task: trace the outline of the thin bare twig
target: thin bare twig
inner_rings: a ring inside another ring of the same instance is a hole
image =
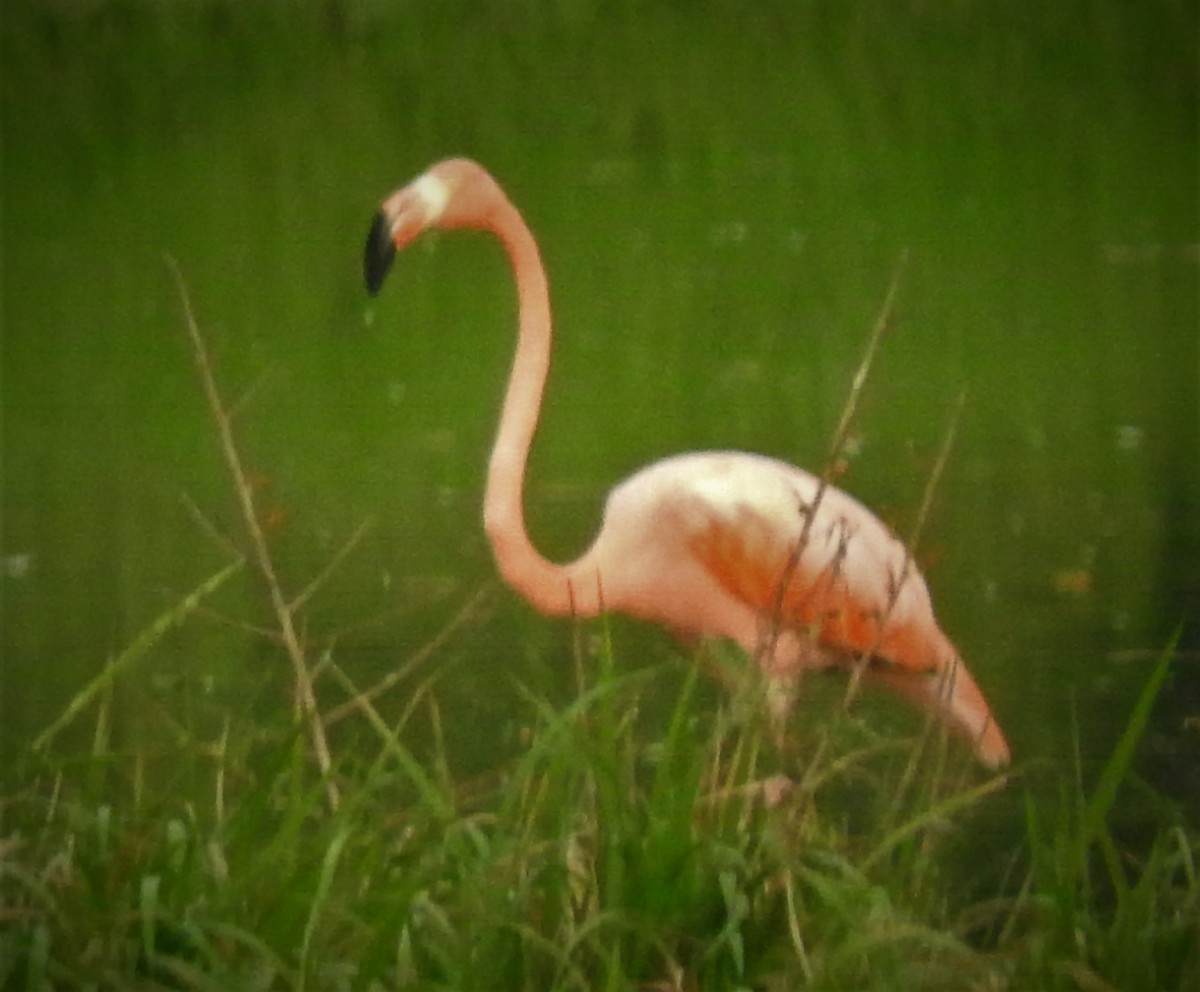
[[[830,451],[823,468],[813,500],[805,508],[801,533],[791,550],[777,584],[771,616],[771,629],[762,649],[762,657],[773,658],[783,629],[783,603],[788,588],[806,548],[818,510],[835,472],[838,461],[845,446],[870,370],[883,337],[892,324],[896,300],[908,259],[908,251],[901,252],[886,295],[868,339],[866,350],[857,368],[830,446]]]
[[[886,606],[880,622],[875,644],[869,652],[865,652],[855,665],[846,692],[844,707],[848,707],[857,693],[862,674],[876,648],[902,588],[912,574],[915,552],[932,506],[932,502],[951,452],[966,399],[966,390],[962,389],[958,396],[943,438],[941,447],[925,486],[919,511],[911,532],[905,544],[905,561],[899,577],[891,586]]]
[[[319,589],[340,564],[344,561],[370,530],[374,525],[374,520],[369,517],[362,521],[355,531],[334,555],[323,570],[298,594],[294,597],[289,605],[289,609],[294,612],[302,608]]]
[[[857,369],[846,401],[843,407],[842,416],[833,436],[830,453],[822,475],[822,482],[827,484],[833,474],[835,465],[843,450],[870,370],[883,337],[892,325],[895,303],[908,260],[908,252],[906,248],[901,254],[894,271],[891,282],[868,341],[865,353]]]
[[[415,758],[400,742],[400,735],[417,702],[430,691],[432,679],[426,680],[418,690],[400,718],[394,726],[389,727],[364,693],[359,690],[352,680],[335,662],[331,661],[329,667],[330,672],[351,698],[350,703],[364,715],[382,741],[384,746],[376,760],[376,766],[385,758],[390,757],[398,763],[429,806],[441,816],[448,818],[454,813],[452,803],[438,788],[434,781]]]
[[[901,589],[912,573],[915,552],[932,506],[932,502],[951,452],[966,399],[966,388],[959,393],[949,421],[936,460],[927,480],[918,514],[907,542],[905,564],[899,580],[890,594],[884,617],[884,623],[891,612]],[[894,791],[892,804],[886,822],[890,822],[899,809],[901,801],[915,778],[918,760],[933,729],[935,712],[931,710],[925,722],[925,727],[918,744],[910,753],[908,762]],[[862,676],[871,656],[865,653],[854,665],[847,687],[842,706],[848,709],[860,686]],[[960,659],[956,656],[952,664],[938,675],[938,701],[943,701],[947,695],[946,689],[954,681]],[[939,766],[943,764],[946,756],[944,750],[939,755]],[[933,780],[938,783],[941,779],[940,770]],[[882,622],[877,640],[882,637]]]
[[[181,271],[175,259],[167,255],[167,262],[175,278],[183,307],[186,326],[207,404],[217,430],[221,451],[232,479],[258,571],[264,580],[279,630],[280,638],[293,667],[297,708],[308,727],[319,768],[325,779],[326,796],[331,809],[336,810],[339,804],[339,792],[331,774],[332,763],[327,741],[317,705],[305,650],[296,630],[293,613],[281,587],[255,505],[253,488],[243,464],[234,438],[231,419],[219,392],[207,346],[198,326]]]
[[[492,591],[493,586],[485,585],[478,590],[459,610],[443,628],[396,669],[388,673],[370,688],[361,692],[359,696],[332,709],[323,718],[324,726],[329,727],[362,708],[363,703],[369,703],[409,676],[417,668],[435,654],[450,638],[453,633],[478,614],[481,607]]]
[[[226,413],[231,422],[236,421],[243,409],[247,407],[253,397],[257,395],[266,382],[270,379],[273,373],[269,369],[260,375],[231,403],[226,406]]]
[[[211,520],[186,492],[181,494],[181,499],[189,513],[200,529],[219,545],[232,555],[241,558],[241,553],[234,541]]]

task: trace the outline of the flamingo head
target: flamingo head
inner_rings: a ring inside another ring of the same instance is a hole
[[[440,161],[408,184],[389,195],[383,202],[373,221],[366,243],[364,257],[364,274],[366,286],[372,296],[378,292],[396,254],[427,228],[490,227],[495,205],[506,201],[498,186],[483,168],[471,160],[459,158]]]

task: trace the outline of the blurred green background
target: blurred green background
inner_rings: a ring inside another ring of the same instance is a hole
[[[513,293],[501,251],[478,235],[431,235],[406,252],[377,302],[361,288],[361,244],[379,199],[439,157],[470,154],[493,170],[538,235],[549,271],[559,338],[526,498],[531,532],[551,557],[569,558],[589,541],[608,487],[644,462],[684,449],[748,447],[819,470],[865,340],[902,252],[909,252],[896,323],[873,372],[842,484],[906,534],[961,393],[966,394],[956,442],[919,549],[940,618],[991,699],[1019,762],[1064,754],[1077,731],[1088,762],[1106,755],[1151,661],[1182,621],[1185,638],[1149,741],[1151,774],[1177,792],[1195,780],[1200,600],[1200,243],[1195,2],[799,2],[264,2],[88,2],[6,2],[3,13],[3,578],[3,748],[18,752],[121,647],[228,558],[190,508],[236,536],[241,526],[194,370],[167,255],[177,260],[230,400],[248,393],[236,423],[287,588],[302,589],[366,519],[371,531],[315,597],[304,631],[366,685],[426,643],[495,575],[478,520],[483,471],[513,339]],[[287,669],[276,647],[240,626],[265,617],[262,591],[245,576],[117,686],[117,739],[136,746],[186,710],[199,722],[281,707]],[[552,694],[570,686],[571,631],[498,589],[435,661],[450,747],[470,767],[520,745],[516,679]],[[626,666],[667,658],[679,648],[660,631],[618,623],[617,655]]]

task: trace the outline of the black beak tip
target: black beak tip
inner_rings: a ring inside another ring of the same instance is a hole
[[[382,209],[376,214],[366,241],[364,253],[364,280],[368,293],[373,296],[377,294],[389,270],[396,252],[391,236],[391,224]]]

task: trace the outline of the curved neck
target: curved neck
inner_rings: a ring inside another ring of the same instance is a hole
[[[533,545],[526,530],[523,511],[523,487],[528,454],[537,425],[550,358],[551,318],[547,279],[535,239],[515,207],[506,200],[494,211],[487,228],[502,241],[512,266],[518,297],[518,340],[488,470],[484,506],[484,525],[499,569],[506,581],[541,611],[550,614],[596,615],[599,611],[598,578],[583,566],[587,556],[570,565],[558,565],[544,558]]]

